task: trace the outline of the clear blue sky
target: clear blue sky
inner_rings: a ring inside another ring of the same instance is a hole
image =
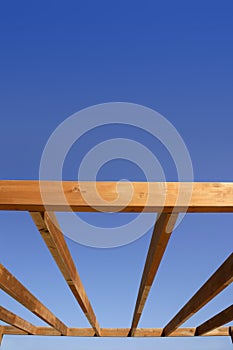
[[[164,1],[7,1],[0,3],[0,122],[1,129],[0,148],[1,152],[0,179],[38,179],[40,157],[47,139],[56,127],[70,115],[85,107],[104,102],[117,101],[131,102],[144,105],[156,110],[167,118],[181,134],[189,150],[193,164],[195,181],[232,181],[233,167],[232,157],[233,139],[232,99],[233,91],[233,1]],[[232,251],[232,236],[233,218],[231,214],[207,215],[189,214],[173,234],[141,319],[139,327],[163,327]],[[151,233],[151,231],[135,242],[120,248],[102,250],[83,246],[67,240],[101,327],[130,327],[134,305]],[[68,326],[89,327],[86,320],[70,292],[27,213],[1,212],[1,233],[0,261]],[[5,337],[2,350],[23,349],[89,349],[163,349],[219,350],[231,349],[231,343],[229,338],[125,339]],[[159,157],[165,171],[167,180],[178,180],[171,160],[166,152],[157,141],[142,133],[122,127],[117,129],[109,127],[96,130],[75,144],[68,156],[64,169],[64,179],[74,179],[82,155],[97,143],[110,137],[132,137],[146,146]],[[115,180],[125,178],[138,181],[144,180],[142,172],[130,162],[116,160],[104,165],[98,176],[98,180]],[[183,326],[196,326],[231,304],[233,287],[229,287],[187,322]],[[1,304],[35,324],[42,325],[41,321],[1,291]],[[98,218],[88,215],[85,219],[108,226],[110,221],[99,214]]]

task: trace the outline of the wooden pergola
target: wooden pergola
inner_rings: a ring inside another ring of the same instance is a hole
[[[4,335],[68,336],[77,337],[187,337],[210,336],[229,336],[233,342],[233,327],[223,326],[233,320],[233,304],[196,327],[190,328],[182,328],[181,325],[232,283],[233,279],[233,252],[227,258],[191,298],[163,328],[137,328],[149,293],[167,246],[178,216],[181,212],[198,213],[233,213],[233,183],[192,183],[192,193],[188,204],[180,202],[177,205],[177,199],[180,183],[171,182],[166,184],[154,183],[152,187],[146,183],[132,182],[133,194],[129,203],[123,200],[128,197],[126,192],[128,187],[123,183],[121,189],[122,202],[104,207],[101,200],[100,204],[92,195],[91,190],[93,183],[83,182],[80,191],[80,182],[63,182],[62,185],[66,201],[57,194],[56,182],[46,182],[46,187],[49,192],[50,198],[49,203],[44,203],[41,196],[39,181],[28,181],[2,180],[0,184],[0,210],[13,211],[28,211],[54,259],[73,295],[90,323],[90,328],[69,328],[42,303],[15,277],[4,266],[0,264],[0,285],[1,289],[47,323],[48,327],[37,327],[0,305],[0,319],[8,325],[0,325],[0,344]],[[123,212],[158,212],[138,292],[137,299],[130,328],[101,328],[98,322],[66,243],[64,236],[56,222],[55,212],[68,210],[67,202],[74,212],[112,211],[119,210]],[[117,182],[96,182],[95,184],[101,197],[113,203],[117,196]],[[166,190],[163,195],[164,205],[161,210],[161,193],[160,188],[165,186]],[[82,195],[83,188],[90,195],[87,203]],[[148,193],[148,188],[152,188],[154,193]],[[150,194],[150,202],[146,201]]]

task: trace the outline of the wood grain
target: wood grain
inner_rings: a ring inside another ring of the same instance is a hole
[[[137,328],[135,333],[135,337],[163,337],[163,328]],[[101,328],[102,337],[127,337],[130,330],[130,328]],[[95,331],[91,328],[68,328],[67,336],[72,337],[95,337]],[[196,328],[178,328],[168,337],[196,337]],[[59,332],[50,327],[36,327],[36,336],[62,336]],[[203,335],[207,337],[210,336],[230,336],[230,327],[219,327],[212,331]],[[27,333],[16,328],[11,326],[1,326],[2,331],[4,335],[27,335]]]
[[[223,290],[232,283],[233,279],[233,252],[217,270],[207,281],[195,294],[164,328],[164,335],[167,336],[171,334],[177,328],[205,305]]]
[[[43,181],[43,197],[45,197],[46,210],[41,197],[39,181],[11,180],[0,180],[0,210],[45,211],[64,211],[89,212],[102,211],[111,212],[115,211],[128,212],[162,212],[170,212],[175,208],[177,212],[233,212],[233,183],[228,183],[198,182],[194,183],[176,182],[132,182],[130,185],[126,182],[73,182]],[[188,200],[190,189],[192,189],[190,200]],[[178,193],[180,193],[179,201],[177,203]],[[96,187],[98,195],[95,194]]]
[[[162,213],[156,221],[153,232],[144,268],[139,289],[133,317],[130,331],[129,336],[134,336],[136,329],[140,319],[149,293],[157,272],[165,251],[172,232],[173,228],[178,217],[178,214],[172,214]]]
[[[84,313],[95,331],[96,335],[99,336],[100,334],[100,328],[97,320],[79,275],[69,250],[64,237],[60,229],[54,213],[43,213],[33,212],[29,214],[31,214],[32,218],[49,250],[53,257],[65,280]]]
[[[233,305],[230,306],[219,313],[210,319],[204,322],[204,323],[197,327],[196,331],[196,335],[202,335],[209,332],[214,329],[224,325],[233,320]]]
[[[29,310],[44,321],[59,331],[62,335],[66,335],[67,328],[50,310],[46,307],[25,287],[0,263],[0,288],[13,298],[23,305]]]
[[[29,334],[36,334],[36,327],[30,323],[20,317],[8,310],[1,306],[0,307],[0,320],[15,327],[28,333]]]

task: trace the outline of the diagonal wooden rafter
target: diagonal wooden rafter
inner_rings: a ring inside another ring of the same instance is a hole
[[[230,306],[219,313],[196,328],[196,335],[202,335],[211,331],[212,330],[224,325],[233,320],[233,305]]]
[[[36,333],[36,326],[32,325],[32,324],[25,320],[8,310],[1,306],[0,307],[0,320],[17,328],[21,330],[26,332],[31,335],[35,335]]]
[[[150,290],[167,246],[169,240],[176,221],[178,216],[178,214],[161,213],[156,221],[153,232],[150,245],[148,252],[140,285],[139,289],[130,331],[129,336],[134,336],[139,321],[145,304]]]
[[[1,289],[16,300],[23,305],[29,310],[44,321],[59,331],[62,335],[66,335],[67,331],[66,325],[59,320],[53,313],[36,298],[33,294],[14,277],[1,263],[0,265],[0,285]]]
[[[94,330],[97,336],[100,336],[100,328],[92,307],[90,302],[88,298],[81,280],[65,240],[63,234],[60,229],[54,213],[50,213],[30,212],[31,216],[47,246],[73,294]]]
[[[164,336],[168,336],[178,328],[182,324],[211,300],[230,284],[233,280],[233,252],[216,271],[207,281],[196,293],[184,306],[164,328]]]

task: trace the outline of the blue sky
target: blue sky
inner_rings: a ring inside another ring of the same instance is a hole
[[[137,103],[154,109],[167,118],[179,132],[184,140],[192,158],[195,181],[232,181],[233,166],[232,157],[233,106],[232,102],[233,84],[233,21],[233,5],[231,1],[164,1],[80,1],[0,2],[0,111],[1,129],[0,148],[1,152],[0,179],[38,179],[41,154],[48,138],[55,128],[70,115],[85,107],[105,102],[118,101]],[[141,319],[139,327],[163,327],[226,258],[231,251],[233,219],[231,214],[191,214],[186,216],[182,223],[173,234]],[[136,295],[151,234],[149,232],[134,243],[114,249],[95,249],[67,241],[98,319],[102,327],[130,327]],[[27,213],[1,212],[1,239],[0,252],[1,262],[60,318],[70,326],[87,327],[88,323],[71,295],[36,229]],[[106,339],[5,337],[2,350],[21,349],[61,349],[67,346],[72,350],[76,347],[102,349],[153,349],[157,346],[162,349],[231,349],[230,338],[166,339]],[[122,126],[117,128],[107,127],[93,130],[74,145],[67,157],[64,167],[64,179],[74,179],[82,156],[96,144],[112,137],[132,138],[148,147],[161,161],[167,180],[178,181],[174,166],[166,150],[148,134]],[[116,180],[124,178],[136,181],[144,181],[144,175],[138,167],[127,161],[115,160],[104,165],[98,175],[98,180]],[[232,303],[232,287],[229,287],[183,325],[196,326]],[[1,292],[1,304],[37,325],[44,324],[23,307]],[[86,220],[108,226],[111,220],[100,213],[98,217],[87,215]]]

